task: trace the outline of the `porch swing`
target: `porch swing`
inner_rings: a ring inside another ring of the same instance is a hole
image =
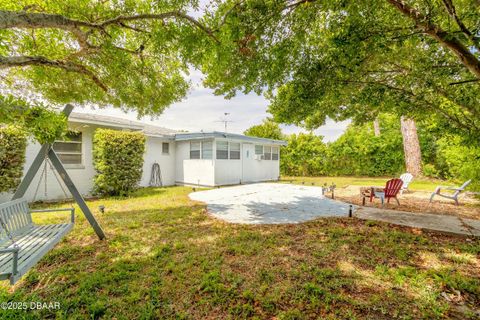
[[[66,197],[69,198],[62,182],[66,186],[100,239],[104,239],[105,235],[81,195],[76,188],[52,147],[52,144],[44,144],[32,164],[13,197],[12,201],[0,204],[0,280],[9,279],[12,286],[59,242],[65,235],[71,231],[74,225],[75,208],[35,210],[30,210],[27,201],[23,197],[41,165],[44,164],[34,195],[35,200],[43,179],[45,197],[48,197],[47,184],[48,168],[50,168]],[[32,213],[60,212],[61,211],[70,212],[70,222],[60,224],[38,225],[32,222]],[[68,116],[73,109],[72,105],[67,105],[63,112]]]

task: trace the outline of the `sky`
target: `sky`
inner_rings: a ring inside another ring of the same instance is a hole
[[[253,93],[248,95],[240,94],[231,99],[226,99],[222,96],[216,96],[211,89],[203,87],[201,80],[203,75],[198,70],[193,70],[189,75],[192,85],[189,93],[183,101],[173,104],[157,119],[146,117],[142,119],[137,119],[137,114],[133,112],[125,113],[119,109],[109,108],[104,109],[76,108],[74,112],[82,112],[113,116],[126,119],[139,121],[172,129],[185,130],[192,132],[203,130],[204,132],[211,131],[224,131],[224,119],[228,120],[227,127],[227,132],[234,133],[241,133],[253,125],[260,124],[262,120],[270,116],[267,112],[268,100]],[[316,134],[324,136],[324,141],[334,141],[343,133],[349,121],[338,122],[328,121],[325,125],[316,130]],[[281,125],[283,132],[287,134],[302,132],[307,132],[295,126]],[[229,113],[226,117],[224,113]]]

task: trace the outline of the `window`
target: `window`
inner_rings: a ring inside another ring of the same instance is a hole
[[[240,143],[230,143],[230,159],[240,159]]]
[[[169,143],[163,142],[162,145],[162,154],[169,154]]]
[[[272,147],[272,160],[279,160],[279,148],[277,147]]]
[[[211,142],[202,142],[202,159],[212,159],[212,155],[213,151],[212,152],[213,147],[213,143]]]
[[[217,141],[216,144],[216,158],[219,159],[228,159],[228,142],[226,141]]]
[[[263,146],[261,145],[255,145],[255,154],[258,155],[263,155]]]
[[[63,164],[82,164],[82,132],[68,132],[66,136],[66,140],[62,141],[56,141],[53,146],[53,148],[59,157]]]
[[[190,159],[200,159],[200,149],[201,143],[199,142],[190,142]]]
[[[272,148],[269,146],[265,146],[264,149],[264,159],[267,160],[271,160],[272,158]]]

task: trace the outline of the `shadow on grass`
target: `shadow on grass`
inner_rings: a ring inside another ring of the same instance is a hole
[[[106,241],[97,241],[84,220],[80,220],[73,233],[42,260],[13,291],[0,290],[0,301],[59,301],[61,310],[19,311],[15,310],[0,311],[2,319],[59,317],[64,318],[111,318],[121,316],[127,318],[246,318],[256,316],[260,318],[308,318],[329,317],[351,318],[355,317],[380,318],[402,317],[421,318],[449,317],[457,311],[440,296],[441,291],[459,290],[467,304],[479,303],[477,257],[480,245],[449,237],[434,237],[424,234],[415,234],[410,229],[398,227],[390,228],[381,223],[366,223],[355,219],[337,218],[322,219],[298,225],[253,226],[228,224],[211,218],[205,213],[205,206],[186,200],[186,194],[172,200],[167,191],[157,198],[152,194],[154,205],[137,197],[130,211],[125,210],[123,203],[112,204],[101,220],[108,237]],[[425,255],[437,260],[440,266],[426,264]],[[455,262],[449,255],[452,251],[456,255]]]

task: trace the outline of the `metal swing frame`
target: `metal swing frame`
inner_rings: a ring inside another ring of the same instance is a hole
[[[44,157],[47,157],[52,166],[56,169],[60,177],[70,192],[73,198],[79,206],[88,221],[101,241],[105,238],[105,233],[98,223],[82,196],[71,179],[58,156],[53,149],[53,143],[45,143],[41,148],[20,184],[12,198],[14,200],[22,198],[31,184],[43,162],[48,160]],[[67,118],[71,113],[74,107],[68,103],[62,112],[64,113]]]

